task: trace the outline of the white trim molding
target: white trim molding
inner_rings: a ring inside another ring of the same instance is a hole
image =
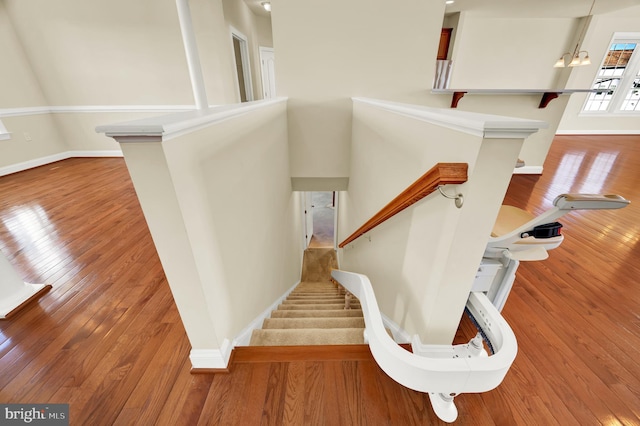
[[[626,130],[622,129],[604,129],[600,130],[557,130],[556,134],[559,135],[640,135],[640,129],[630,129]]]
[[[189,356],[192,366],[192,370],[224,369],[228,367],[232,349],[231,343],[228,339],[224,339],[220,349],[192,349]]]
[[[69,113],[120,113],[124,112],[135,113],[142,113],[173,112],[192,111],[197,108],[193,105],[73,105],[69,106],[41,106],[31,107],[9,108],[0,109],[0,118],[5,117],[24,116],[46,114]],[[214,104],[209,107],[215,107]]]
[[[6,128],[3,124],[1,120],[0,121],[0,141],[5,140],[10,140],[11,138],[11,132],[8,132]]]
[[[202,110],[191,111],[121,123],[100,126],[96,127],[96,132],[103,133],[121,143],[132,142],[157,142],[166,141],[207,127],[219,122],[235,118],[250,112],[283,102],[287,102],[287,98],[277,98],[215,107]]]
[[[419,105],[399,103],[367,98],[357,98],[352,98],[354,103],[361,103],[369,105],[397,114],[484,138],[511,139],[523,139],[540,130],[548,127],[548,123],[542,121],[494,115],[470,112],[453,109],[432,108]]]
[[[234,338],[232,348],[239,346],[249,346],[250,341],[253,330],[261,328],[265,319],[270,317],[271,313],[282,303],[300,282],[299,280],[279,298],[259,315]]]
[[[538,174],[538,175],[542,174],[543,170],[543,166],[522,166],[524,167],[515,168],[513,174]]]
[[[118,150],[105,150],[103,151],[67,151],[18,163],[2,167],[0,167],[0,176],[3,176],[41,166],[63,160],[76,157],[123,157],[122,151]]]
[[[384,314],[380,312],[383,322],[386,328],[390,330],[396,343],[401,344],[411,343],[413,339],[411,335],[408,333],[401,327]]]

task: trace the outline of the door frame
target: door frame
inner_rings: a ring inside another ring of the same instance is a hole
[[[313,192],[332,192],[333,198],[333,246],[334,250],[338,250],[338,214],[340,191],[331,190],[329,191],[300,191],[301,195],[301,209],[302,231],[302,238],[305,250],[309,246],[314,229],[313,218],[312,196]]]
[[[247,102],[254,100],[252,79],[251,74],[250,59],[248,42],[248,38],[241,32],[234,27],[230,25],[231,40],[232,44],[233,62],[235,66],[236,74],[238,69],[236,60],[235,49],[233,45],[234,39],[238,40],[240,47],[240,55],[242,63],[243,78],[245,86],[245,91]],[[236,89],[240,99],[240,88],[238,82],[236,82]]]

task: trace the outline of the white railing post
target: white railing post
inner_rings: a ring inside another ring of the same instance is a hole
[[[187,60],[193,93],[197,109],[203,109],[208,108],[208,104],[204,82],[196,41],[195,34],[193,28],[188,0],[176,0],[178,14],[185,52]]]

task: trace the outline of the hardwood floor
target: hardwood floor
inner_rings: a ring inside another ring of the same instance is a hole
[[[54,289],[8,321],[0,321],[0,402],[70,403],[71,425],[151,424],[168,425],[223,424],[349,425],[353,424],[392,425],[443,424],[434,415],[426,396],[399,386],[381,372],[366,350],[352,348],[343,359],[335,359],[335,353],[289,354],[275,363],[267,354],[258,360],[237,350],[229,374],[190,374],[189,345],[122,159],[73,159],[0,178],[0,249],[28,282],[50,282]],[[546,261],[522,264],[504,312],[518,339],[520,353],[502,385],[489,393],[458,396],[459,425],[640,425],[640,213],[640,136],[628,137],[557,136],[541,176],[514,176],[506,201],[538,214],[549,207],[555,195],[565,192],[615,192],[633,201],[623,210],[573,212],[561,219],[565,241]],[[458,336],[462,340],[471,330],[465,319]]]

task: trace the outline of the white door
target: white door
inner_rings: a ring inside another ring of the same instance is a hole
[[[263,94],[263,98],[266,99],[274,98],[276,96],[275,79],[274,52],[274,48],[260,47],[259,50],[260,54]]]

